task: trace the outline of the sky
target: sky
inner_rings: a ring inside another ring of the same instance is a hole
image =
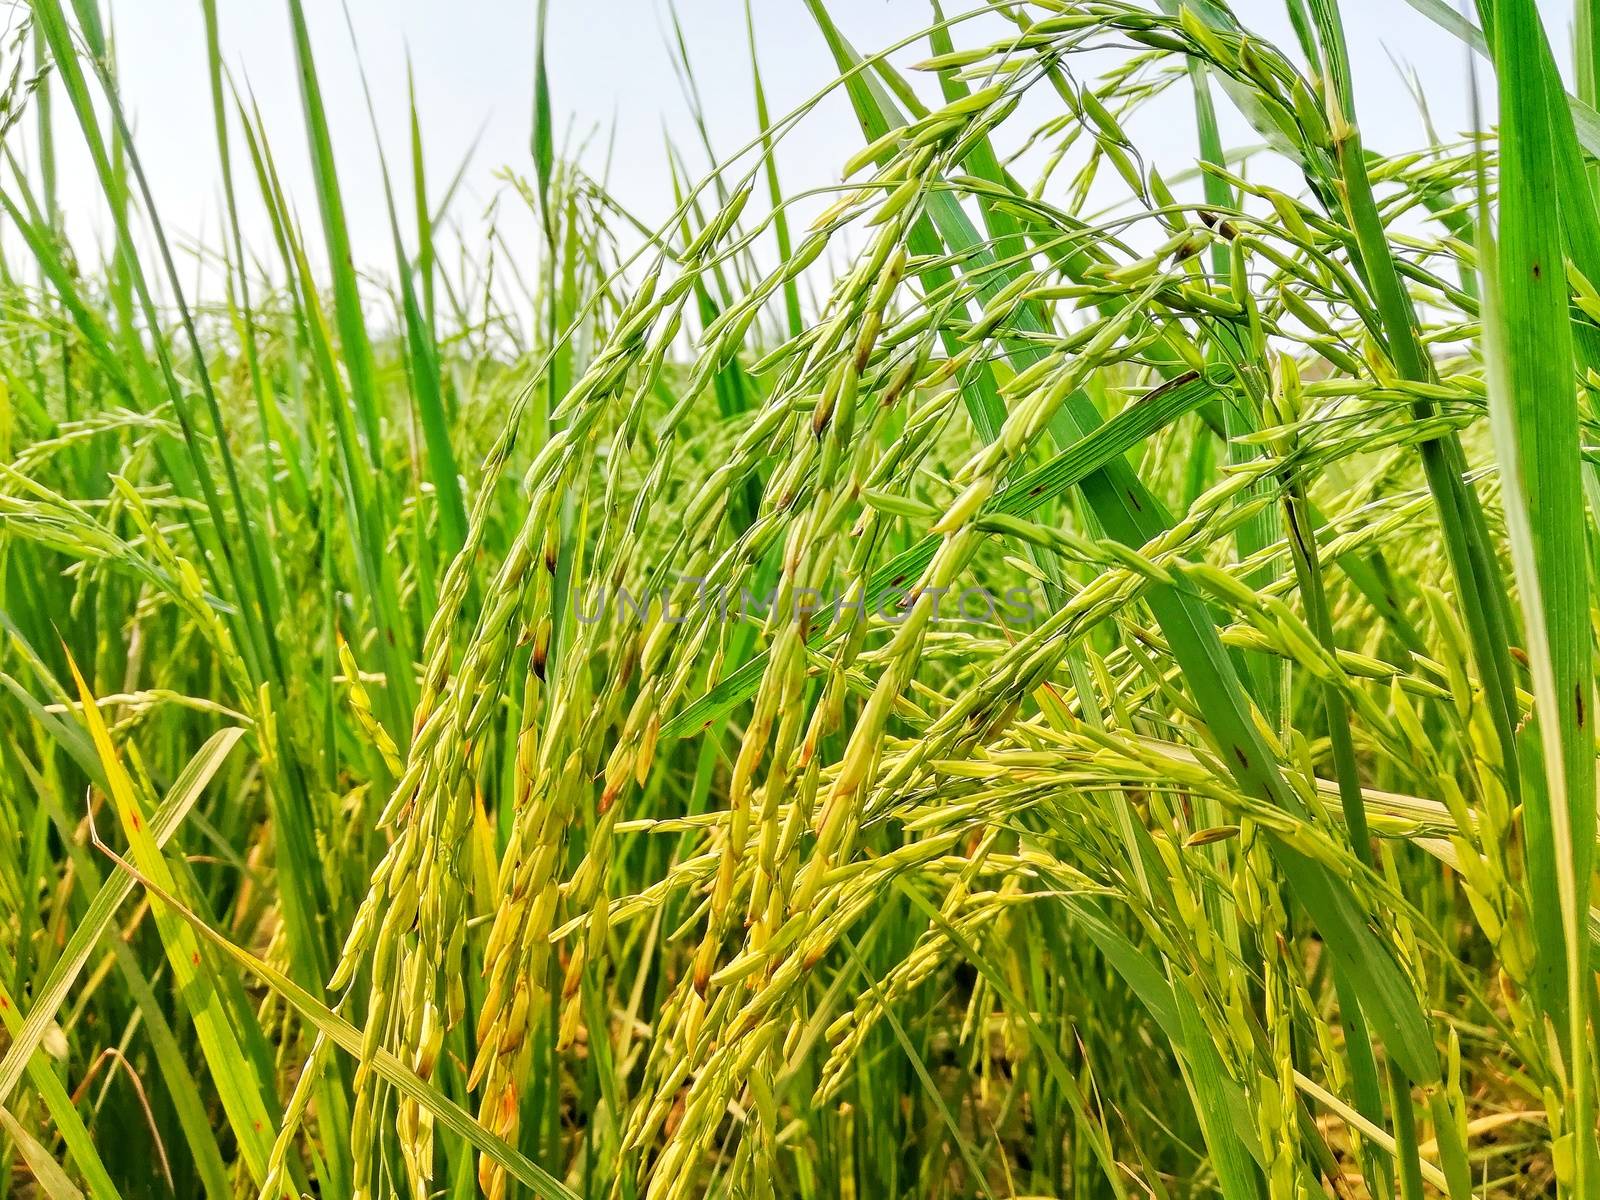
[[[359,265],[381,271],[392,255],[374,145],[357,70],[357,49],[374,93],[380,129],[391,162],[404,169],[408,153],[407,62],[413,71],[431,180],[437,190],[465,158],[468,165],[453,213],[469,240],[481,232],[492,199],[510,208],[503,171],[532,175],[530,142],[535,0],[347,0],[348,12],[335,0],[307,0],[308,17]],[[651,225],[673,208],[664,138],[691,152],[696,171],[707,165],[674,67],[670,18],[663,0],[549,0],[548,69],[557,123],[596,171],[609,150],[612,193]],[[204,244],[220,235],[222,214],[199,0],[108,0],[124,97],[164,225],[184,245]],[[1466,55],[1461,43],[1399,0],[1344,0],[1364,138],[1374,149],[1397,150],[1425,142],[1420,113],[1401,72],[1414,72],[1442,137],[1463,131],[1471,124]],[[241,89],[248,88],[260,106],[287,191],[304,224],[316,222],[287,10],[284,0],[218,0],[224,63]],[[744,0],[677,0],[712,145],[725,154],[756,136]],[[805,102],[835,71],[803,0],[750,0],[764,84],[775,116]],[[779,168],[786,191],[834,185],[840,165],[862,144],[847,104],[840,93],[826,99],[780,147]],[[858,49],[877,50],[917,33],[928,21],[929,0],[832,0],[829,10]],[[61,199],[75,239],[105,240],[97,190],[66,103],[57,99]],[[1177,90],[1142,116],[1131,132],[1142,147],[1175,170],[1193,159],[1193,124],[1186,96]],[[1280,0],[1236,0],[1235,11],[1246,25],[1287,48],[1295,44]],[[1559,58],[1568,58],[1572,0],[1541,2]],[[244,204],[245,239],[264,254],[269,244],[265,213]],[[1224,142],[1241,146],[1259,140],[1223,101]],[[972,21],[969,44],[992,40],[1009,27],[991,15]],[[923,43],[899,56],[902,64],[927,56]]]

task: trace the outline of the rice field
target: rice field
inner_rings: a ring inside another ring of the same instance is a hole
[[[506,166],[506,197],[537,224],[536,247],[448,236],[464,146],[423,145],[418,105],[382,164],[390,259],[358,264],[305,0],[288,0],[304,125],[273,129],[228,65],[229,5],[203,0],[209,93],[194,97],[196,154],[214,155],[221,219],[201,244],[163,222],[98,0],[32,0],[14,7],[0,72],[0,1197],[697,1199],[1599,1197],[1594,588],[1600,564],[1600,40],[1593,0],[1577,0],[1575,31],[1544,21],[1534,0],[1416,1],[1482,119],[1391,155],[1362,142],[1348,34],[1337,0],[1285,0],[1292,36],[1274,42],[1219,0],[1002,0],[929,6],[899,45],[852,45],[828,0],[797,0],[834,63],[798,109],[768,103],[753,22],[748,59],[716,66],[752,81],[748,145],[669,145],[674,186],[655,225],[619,201],[604,161],[567,140],[539,0],[528,158]],[[779,149],[825,100],[854,120],[822,192],[785,183]],[[1136,131],[1152,111],[1194,130],[1181,164],[1145,152]],[[95,191],[66,193],[54,167],[68,140],[93,166]],[[314,187],[292,195],[279,166],[307,155]],[[69,237],[66,212],[95,214],[102,240]]]

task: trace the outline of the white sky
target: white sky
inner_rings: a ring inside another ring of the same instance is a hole
[[[503,166],[531,176],[529,150],[534,2],[527,0],[347,0],[391,161],[407,179],[406,54],[413,63],[434,195],[482,130],[453,213],[470,233],[479,227]],[[666,130],[699,172],[706,164],[673,68],[665,5],[654,0],[550,0],[549,66],[556,117],[579,133],[595,131],[596,152],[614,135],[612,192],[652,224],[669,214],[673,198],[662,141]],[[214,241],[222,226],[199,0],[108,0],[123,88],[163,221],[182,240]],[[1344,0],[1364,135],[1374,148],[1393,150],[1423,143],[1420,117],[1395,63],[1416,71],[1443,137],[1470,124],[1465,55],[1460,43],[1398,0]],[[224,60],[241,85],[247,82],[260,103],[285,186],[315,248],[320,242],[285,4],[278,0],[219,0]],[[344,16],[339,0],[306,0],[358,262],[380,270],[392,259],[376,160]],[[715,146],[723,155],[756,135],[742,0],[679,0],[680,13]],[[773,114],[786,113],[835,73],[802,0],[752,0],[762,68]],[[785,191],[833,184],[842,162],[862,144],[845,100],[836,94],[779,149]],[[858,49],[874,51],[922,28],[931,12],[927,0],[832,0],[835,18]],[[100,236],[99,199],[67,105],[57,89],[61,195],[75,238]],[[1135,127],[1140,145],[1174,170],[1193,158],[1193,122],[1182,89]],[[1295,46],[1280,0],[1235,0],[1243,22],[1292,52]],[[247,241],[264,253],[268,229],[236,141]],[[1559,58],[1567,60],[1572,0],[1541,0]],[[1259,141],[1219,95],[1226,143],[1244,145]],[[972,45],[984,20],[995,37],[1008,26],[989,16],[973,24]],[[919,44],[902,61],[927,56]]]

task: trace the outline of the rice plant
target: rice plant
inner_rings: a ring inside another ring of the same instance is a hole
[[[542,0],[529,162],[508,164],[500,203],[534,218],[538,245],[451,231],[461,147],[424,146],[414,97],[405,152],[382,159],[392,262],[357,265],[304,0],[288,0],[304,128],[273,131],[227,63],[228,6],[202,0],[222,232],[197,249],[162,222],[119,82],[113,24],[93,0],[28,0],[4,40],[0,269],[0,1196],[686,1199],[690,1197],[1598,1197],[1593,528],[1600,511],[1600,82],[1595,6],[1580,0],[1572,49],[1529,0],[1483,0],[1469,17],[1429,0],[1440,53],[1471,61],[1482,126],[1387,156],[1365,146],[1338,0],[1284,0],[1295,40],[1273,45],[1220,0],[992,0],[926,17],[896,46],[852,46],[824,0],[799,0],[836,67],[793,112],[769,105],[751,38],[749,144],[667,146],[675,187],[656,226],[619,203],[596,148],[568,140],[546,73]],[[785,185],[780,148],[825,98],[843,96],[859,128],[823,196]],[[1151,111],[1192,118],[1196,142],[1175,170],[1129,133]],[[61,194],[55,140],[69,131],[94,167],[97,195]],[[279,163],[309,152],[315,196],[288,195]],[[65,209],[101,219],[105,245],[69,244]],[[1223,145],[1224,107],[1248,120],[1260,144]],[[265,214],[270,244],[248,244],[241,214]],[[221,285],[195,290],[196,251]]]

